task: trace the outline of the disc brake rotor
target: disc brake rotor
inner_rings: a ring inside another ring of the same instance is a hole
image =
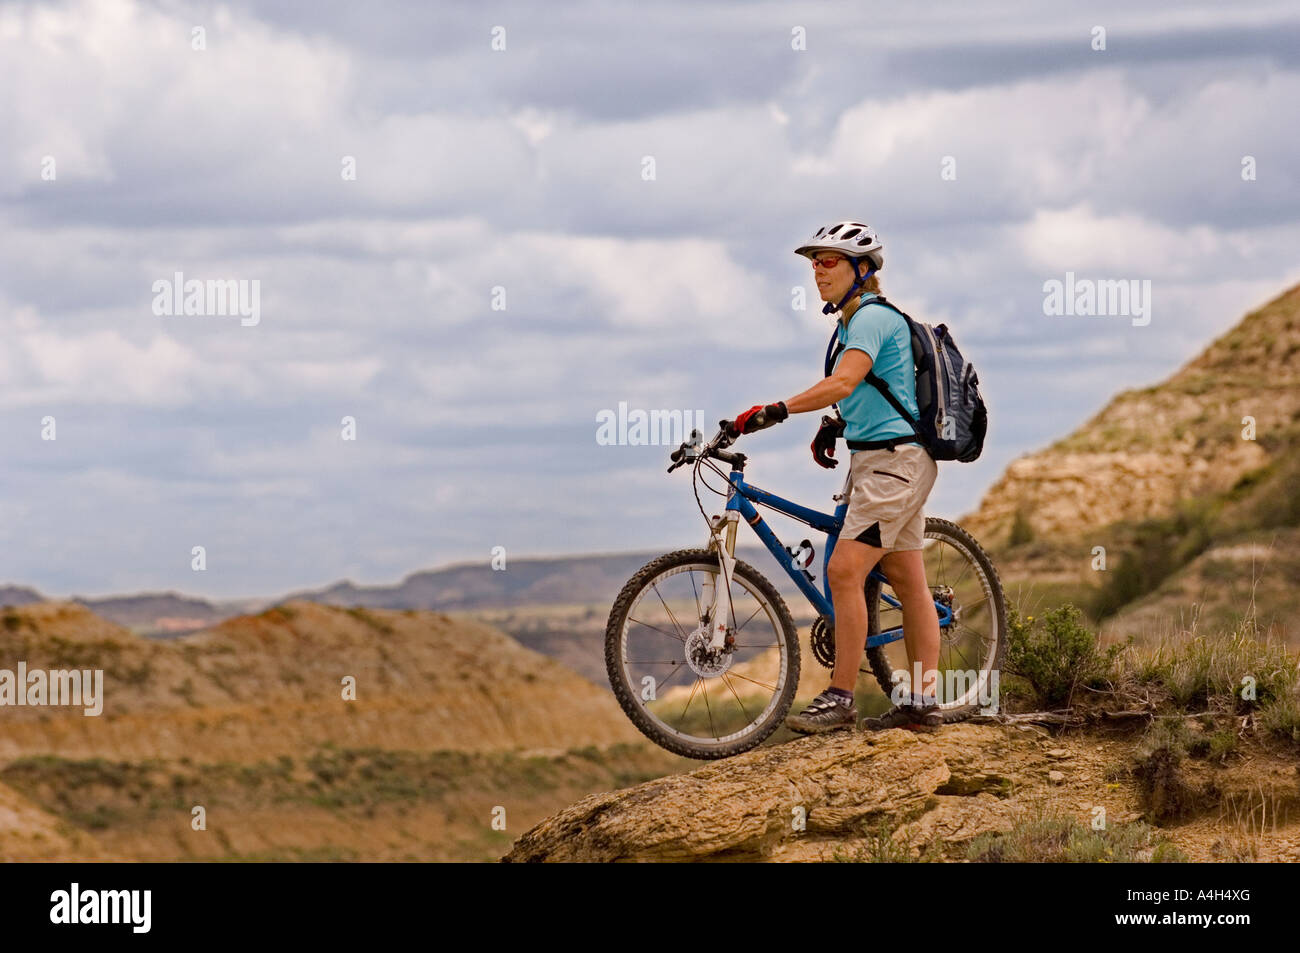
[[[686,662],[696,675],[705,678],[713,678],[721,676],[729,670],[734,660],[734,653],[725,649],[717,651],[710,650],[711,632],[700,628],[687,637],[685,645]],[[728,642],[734,641],[729,635]]]

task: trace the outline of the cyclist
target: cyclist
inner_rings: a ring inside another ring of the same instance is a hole
[[[835,665],[830,685],[801,712],[786,718],[787,727],[802,733],[816,733],[857,726],[854,692],[865,647],[867,615],[864,587],[869,572],[879,562],[901,604],[909,674],[921,662],[922,684],[912,686],[913,694],[879,718],[864,719],[863,727],[869,730],[897,727],[934,732],[943,723],[935,692],[939,642],[938,620],[923,561],[924,506],[937,475],[937,465],[908,424],[864,378],[872,369],[915,418],[919,417],[910,334],[905,320],[894,310],[871,301],[880,293],[876,273],[883,268],[883,246],[871,228],[857,222],[841,222],[820,229],[795,253],[810,258],[825,314],[839,313],[838,336],[844,347],[830,375],[789,400],[749,408],[728,425],[732,434],[750,433],[785,420],[790,414],[816,411],[840,402],[843,418],[825,416],[811,447],[815,462],[832,469],[836,439],[843,434],[852,453],[843,491],[848,503],[844,524],[826,569],[835,611]]]

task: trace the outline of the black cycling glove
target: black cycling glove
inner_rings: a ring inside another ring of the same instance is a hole
[[[824,415],[819,429],[811,445],[814,461],[824,468],[835,468],[840,461],[833,459],[837,439],[843,434],[845,427],[845,421],[837,415],[834,419],[828,415]]]

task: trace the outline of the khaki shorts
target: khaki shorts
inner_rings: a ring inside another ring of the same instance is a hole
[[[919,550],[923,547],[925,519],[923,508],[937,476],[937,464],[923,446],[914,443],[898,445],[892,449],[861,450],[852,452],[842,495],[849,504],[839,539],[851,539],[891,551]]]

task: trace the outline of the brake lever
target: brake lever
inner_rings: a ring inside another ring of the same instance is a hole
[[[671,473],[677,468],[694,459],[699,455],[689,452],[698,446],[697,442],[699,437],[698,429],[691,432],[691,441],[680,444],[678,448],[670,454],[670,459],[673,463],[666,472]]]
[[[681,466],[699,459],[718,449],[724,449],[734,443],[736,438],[731,436],[724,425],[729,421],[720,421],[720,431],[708,444],[700,445],[698,441],[702,436],[698,430],[692,430],[690,442],[683,443],[669,455],[673,463],[667,470],[668,474]]]

